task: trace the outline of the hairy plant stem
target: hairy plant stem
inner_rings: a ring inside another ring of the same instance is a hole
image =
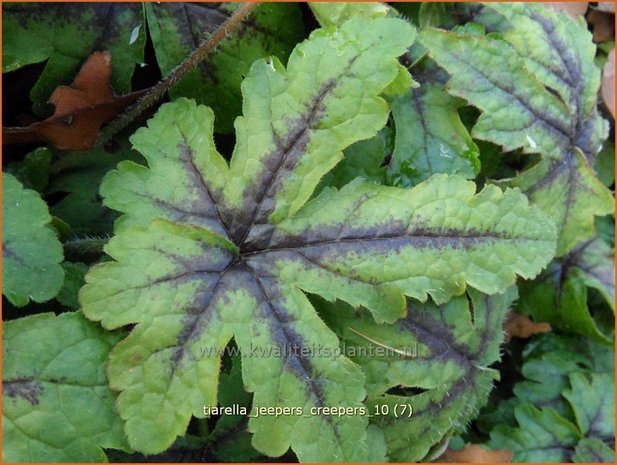
[[[65,256],[68,260],[75,261],[88,261],[89,258],[95,258],[103,254],[104,250],[104,246],[108,243],[110,237],[99,237],[87,236],[85,237],[70,239],[64,242],[63,245]]]
[[[179,81],[184,75],[192,70],[214,50],[223,40],[240,26],[242,22],[259,4],[258,2],[243,3],[210,37],[203,40],[201,44],[179,65],[164,79],[152,87],[148,92],[126,111],[108,125],[100,134],[97,140],[96,146],[101,147],[108,143],[114,135],[126,127],[144,111],[163,97],[165,93]]]

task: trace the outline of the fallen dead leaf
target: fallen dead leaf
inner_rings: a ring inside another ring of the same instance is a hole
[[[613,14],[609,14],[598,10],[591,10],[587,16],[588,23],[592,26],[594,42],[599,43],[605,42],[610,40],[614,40],[615,30],[615,19]]]
[[[551,331],[551,325],[545,322],[536,323],[526,316],[516,312],[510,311],[504,324],[504,330],[506,334],[506,342],[510,340],[513,337],[521,338],[525,339],[530,337],[535,334],[545,333]]]
[[[583,15],[586,13],[588,6],[588,2],[543,2],[545,5],[558,10],[564,11],[572,16]]]
[[[439,462],[456,463],[507,463],[511,462],[513,454],[512,450],[490,450],[476,444],[469,444],[460,450],[454,450],[448,449],[438,460]]]
[[[96,52],[91,55],[80,70],[71,86],[59,86],[52,94],[49,100],[56,107],[53,115],[48,119],[22,127],[3,128],[3,145],[19,143],[47,143],[56,148],[64,150],[85,150],[93,147],[102,125],[143,95],[147,91],[140,91],[121,96],[115,96],[110,85],[111,71],[111,55],[107,52]]]
[[[601,89],[603,100],[615,119],[615,51],[613,48],[608,56],[608,60],[604,67],[602,81],[602,89]]]

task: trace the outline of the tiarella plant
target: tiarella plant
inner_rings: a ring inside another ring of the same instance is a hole
[[[150,459],[160,461],[250,461],[282,456],[303,461],[429,461],[439,456],[453,436],[461,435],[489,398],[498,370],[504,317],[512,306],[565,332],[577,332],[596,341],[587,367],[569,375],[559,371],[559,386],[540,392],[528,383],[538,381],[533,366],[562,367],[553,345],[525,358],[521,373],[526,377],[496,408],[483,410],[477,425],[486,446],[514,450],[517,460],[608,458],[614,417],[592,425],[586,419],[611,404],[606,395],[594,403],[587,398],[612,382],[608,348],[614,337],[604,321],[614,296],[611,246],[594,226],[595,217],[612,212],[612,194],[594,173],[594,164],[609,129],[596,104],[599,79],[594,47],[583,23],[545,8],[520,4],[458,5],[451,9],[400,8],[408,18],[385,4],[312,4],[310,10],[321,25],[304,40],[302,15],[295,6],[260,5],[249,21],[171,91],[172,102],[163,104],[142,128],[118,143],[73,154],[42,148],[9,165],[3,179],[3,293],[12,304],[9,316],[72,309],[72,313],[30,315],[4,323],[3,458],[8,461],[86,461]],[[157,62],[165,77],[198,43],[194,29],[224,22],[235,6],[150,5],[143,10]],[[126,53],[141,60],[145,39],[123,23],[106,41],[122,50],[121,84],[130,81]],[[9,71],[65,52],[60,48],[43,55],[9,41]],[[24,36],[40,28],[41,13],[24,22],[22,7],[7,11],[11,29]],[[139,11],[125,7],[107,13],[138,23]],[[61,8],[52,10],[59,36],[68,34]],[[564,454],[536,455],[536,451],[563,442]],[[554,419],[562,428],[554,434],[533,435]],[[211,416],[215,406],[230,407],[233,415]],[[42,80],[32,98],[41,106],[44,84]],[[44,72],[59,74],[58,64],[50,58]],[[130,48],[114,39],[130,33]],[[17,308],[56,299],[52,306]],[[96,22],[98,10],[79,19]],[[517,276],[525,280],[518,299]],[[236,55],[241,66],[229,66]]]

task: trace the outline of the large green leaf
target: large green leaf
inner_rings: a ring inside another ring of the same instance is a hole
[[[57,316],[47,313],[3,323],[3,410],[3,462],[96,462],[107,461],[102,448],[127,448],[122,422],[114,407],[115,396],[109,388],[104,369],[109,351],[119,339],[119,335],[106,332],[87,320],[79,313],[67,313]]]
[[[605,343],[611,343],[606,335],[602,334],[591,316],[587,301],[587,287],[595,288],[601,293],[610,307],[614,309],[615,292],[614,287],[614,253],[610,246],[597,236],[588,241],[582,243],[565,256],[553,262],[536,280],[525,283],[521,289],[520,309],[540,321],[547,321],[555,328],[564,332],[577,333]]]
[[[282,60],[286,60],[295,43],[302,39],[303,24],[298,6],[293,4],[264,3],[232,34],[218,46],[216,50],[193,71],[184,76],[170,92],[172,97],[187,96],[212,107],[217,115],[217,132],[233,132],[233,120],[241,111],[240,84],[253,62],[257,59],[273,55]],[[231,15],[238,4],[184,3],[148,3],[146,7],[149,28],[156,54],[157,61],[164,76],[174,70],[199,44]]]
[[[47,206],[38,193],[29,189],[24,189],[21,183],[10,174],[3,173],[2,180],[3,216],[2,237],[2,255],[3,261],[2,272],[2,293],[16,306],[24,306],[31,300],[38,302],[44,302],[56,296],[63,284],[64,272],[60,264],[63,259],[63,250],[54,230],[50,225],[51,219]]]
[[[452,75],[446,90],[455,95],[464,98],[483,112],[471,132],[474,137],[499,144],[507,151],[522,149],[523,153],[539,153],[544,156],[541,161],[513,180],[511,184],[519,187],[554,220],[559,232],[557,254],[561,256],[573,249],[578,243],[592,237],[594,216],[613,212],[613,199],[610,191],[598,180],[590,166],[607,134],[607,123],[599,115],[595,106],[599,83],[599,70],[593,62],[595,48],[583,18],[575,19],[539,5],[507,3],[489,5],[507,18],[502,24],[503,36],[494,37],[427,29],[421,36],[421,43],[428,48],[432,57]]]
[[[256,416],[248,421],[254,447],[269,456],[279,456],[291,447],[301,460],[380,460],[381,434],[361,415],[332,416],[319,409],[330,406],[360,408],[366,395],[362,370],[344,356],[333,360],[319,354],[336,349],[340,341],[315,313],[304,291],[367,307],[378,321],[392,322],[405,314],[405,295],[442,301],[464,292],[467,283],[489,293],[502,292],[519,276],[533,277],[552,259],[555,230],[538,209],[529,207],[522,193],[490,186],[476,195],[474,184],[459,177],[437,176],[409,191],[356,181],[339,190],[327,188],[309,202],[317,183],[343,156],[341,151],[356,141],[373,137],[387,121],[389,107],[379,95],[402,77],[397,59],[413,41],[414,30],[402,20],[385,19],[353,20],[336,29],[317,30],[293,51],[286,68],[275,58],[257,61],[242,85],[244,114],[236,120],[236,146],[229,166],[217,152],[212,139],[213,115],[210,109],[182,99],[162,107],[150,123],[131,138],[148,162],[148,167],[125,161],[105,178],[101,190],[107,205],[124,213],[105,251],[115,260],[93,267],[79,296],[86,315],[110,329],[136,323],[130,335],[111,352],[109,368],[110,385],[121,392],[117,401],[131,446],[146,453],[160,452],[186,431],[190,416],[204,417],[203,405],[216,405],[220,353],[233,337],[242,354],[242,378],[255,406],[303,408],[304,415]]]
[[[94,51],[109,50],[112,57],[112,85],[118,93],[128,93],[131,88],[131,78],[136,65],[142,62],[146,35],[142,6],[137,3],[3,3],[3,72],[13,71],[26,65],[47,60],[43,72],[31,92],[35,112],[43,114],[47,100],[55,88],[62,84],[70,84],[81,63]]]
[[[516,289],[512,288],[502,295],[487,296],[474,291],[470,291],[471,303],[466,296],[458,297],[443,305],[410,303],[405,317],[392,325],[376,324],[368,312],[359,312],[348,306],[337,304],[322,304],[320,308],[326,319],[341,337],[346,354],[364,370],[367,382],[369,412],[373,415],[372,421],[383,431],[388,447],[389,458],[396,462],[412,462],[424,460],[431,449],[448,435],[461,431],[486,400],[498,373],[488,367],[499,359],[499,347],[503,338],[502,326],[505,314],[516,295]],[[411,415],[401,413],[404,406],[411,406]],[[384,415],[384,406],[389,409]]]

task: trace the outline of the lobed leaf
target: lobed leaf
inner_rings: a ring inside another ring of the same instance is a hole
[[[607,124],[598,114],[595,102],[599,84],[599,71],[594,64],[595,48],[582,18],[575,19],[538,5],[522,4],[496,4],[490,6],[506,18],[499,26],[504,38],[442,31],[429,29],[423,32],[421,41],[434,59],[452,75],[447,87],[450,93],[464,98],[483,112],[471,132],[474,137],[501,145],[507,151],[522,149],[523,153],[540,153],[544,159],[511,182],[528,194],[532,202],[548,213],[557,226],[559,235],[557,255],[562,256],[593,235],[594,216],[612,213],[614,200],[610,191],[599,181],[590,167],[607,134]]]
[[[114,405],[115,396],[109,388],[104,370],[109,351],[119,339],[119,335],[105,332],[78,313],[66,313],[59,316],[47,313],[5,322],[3,326],[3,462],[102,462],[107,460],[102,448],[126,448],[122,422],[116,412]]]
[[[410,303],[405,317],[392,325],[376,324],[367,312],[358,312],[347,306],[322,303],[320,308],[326,319],[341,337],[345,351],[363,370],[367,379],[368,403],[373,423],[380,427],[386,439],[389,459],[398,462],[424,461],[433,447],[449,435],[463,430],[466,423],[486,401],[497,372],[487,367],[499,359],[499,347],[503,339],[501,328],[507,309],[516,296],[516,290],[512,287],[504,294],[490,297],[470,290],[471,304],[465,295],[442,305]],[[412,416],[400,415],[402,405],[411,405]],[[390,407],[387,415],[376,413],[384,410],[383,406]],[[394,413],[398,404],[398,418]]]
[[[554,327],[564,332],[577,333],[604,343],[610,344],[610,339],[600,331],[590,313],[587,302],[587,288],[590,287],[598,290],[612,309],[614,309],[615,292],[614,287],[614,254],[611,247],[597,236],[590,240],[582,243],[561,259],[556,260],[536,280],[524,284],[521,289],[520,309],[526,313],[533,315],[536,320],[547,321]]]
[[[47,206],[38,193],[29,189],[24,189],[22,184],[11,174],[3,173],[2,186],[3,207],[2,246],[3,265],[2,270],[3,293],[15,306],[25,306],[31,299],[35,302],[43,302],[51,299],[57,295],[63,284],[64,272],[60,264],[63,259],[63,250],[54,230],[50,225],[51,219]]]
[[[242,354],[242,375],[245,389],[253,394],[253,407],[303,408],[304,413],[275,416],[254,415],[248,422],[254,448],[267,455],[280,456],[291,447],[301,461],[383,461],[385,450],[382,433],[363,415],[330,415],[322,409],[333,406],[360,409],[366,395],[364,373],[349,358],[323,356],[338,349],[339,339],[318,316],[304,292],[368,307],[378,321],[392,322],[405,313],[405,294],[421,298],[431,295],[440,301],[464,292],[466,283],[488,292],[503,292],[519,276],[534,277],[553,255],[554,230],[537,208],[530,208],[521,192],[489,186],[476,195],[475,184],[460,177],[437,176],[411,190],[353,182],[338,191],[328,187],[309,202],[320,179],[342,158],[342,151],[357,141],[373,137],[387,121],[389,109],[381,94],[405,82],[396,57],[405,52],[415,33],[403,20],[383,19],[347,21],[340,29],[317,30],[293,51],[286,68],[275,58],[255,62],[243,84],[243,115],[236,120],[236,146],[229,166],[213,145],[213,111],[182,98],[166,105],[131,140],[148,161],[148,167],[125,161],[104,179],[101,189],[106,205],[125,214],[116,223],[116,235],[105,248],[113,260],[96,266],[89,272],[79,297],[86,315],[111,329],[135,323],[132,333],[111,352],[108,372],[112,388],[119,391],[118,406],[131,447],[148,454],[164,450],[185,432],[191,416],[204,417],[203,405],[216,405],[221,354],[233,337]]]

